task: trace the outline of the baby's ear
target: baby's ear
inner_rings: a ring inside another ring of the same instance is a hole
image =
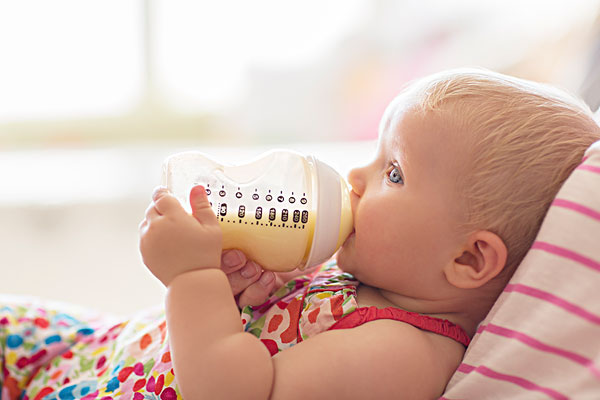
[[[507,249],[502,239],[497,235],[489,231],[480,230],[470,235],[462,248],[462,253],[451,262],[444,269],[444,273],[448,282],[456,287],[466,289],[481,287],[500,273],[506,264],[507,254]]]

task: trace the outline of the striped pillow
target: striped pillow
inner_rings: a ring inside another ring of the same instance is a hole
[[[443,399],[535,399],[539,398],[562,399],[600,399],[600,142],[596,142],[587,151],[583,162],[566,181],[549,209],[535,242],[509,283],[479,328],[461,364],[449,383]]]

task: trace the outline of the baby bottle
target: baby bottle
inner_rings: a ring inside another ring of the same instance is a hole
[[[322,262],[332,256],[343,243],[353,228],[349,191],[344,179],[332,168],[316,158],[285,150],[273,150],[262,155],[247,164],[231,166],[214,161],[202,153],[193,151],[175,154],[167,158],[163,165],[162,183],[182,204],[185,209],[190,213],[189,193],[194,186],[201,185],[205,187],[211,206],[217,217],[223,232],[223,249],[239,249],[265,269],[276,271],[290,271],[296,268],[304,269]]]

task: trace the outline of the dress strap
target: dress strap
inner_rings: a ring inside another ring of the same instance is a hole
[[[353,312],[347,315],[339,320],[329,328],[329,330],[340,329],[346,329],[356,327],[368,322],[381,319],[389,319],[408,323],[420,329],[439,334],[454,339],[466,347],[470,344],[470,339],[464,329],[457,325],[447,320],[428,316],[392,307],[381,309],[372,306],[358,308]]]

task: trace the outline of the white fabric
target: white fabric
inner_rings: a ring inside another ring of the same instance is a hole
[[[549,210],[534,244],[479,329],[467,351],[463,362],[449,383],[443,399],[600,399],[600,142],[596,142],[587,152],[583,162],[565,182]]]

